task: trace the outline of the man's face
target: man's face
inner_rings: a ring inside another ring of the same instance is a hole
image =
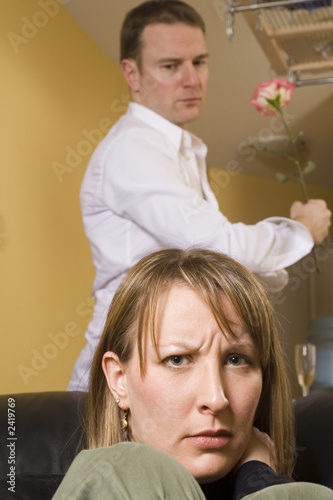
[[[132,90],[133,100],[147,107],[178,126],[183,127],[188,123],[198,118],[200,111],[205,99],[208,82],[207,48],[204,34],[199,27],[194,27],[181,23],[171,24],[171,25],[159,23],[146,26],[142,35],[142,48],[140,69],[133,60],[132,67],[134,68],[135,78],[130,85]]]

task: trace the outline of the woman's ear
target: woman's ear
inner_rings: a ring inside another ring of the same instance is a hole
[[[140,72],[137,64],[134,59],[125,59],[121,61],[121,67],[124,78],[126,82],[130,88],[133,93],[136,93],[140,91]]]
[[[104,354],[102,361],[102,368],[111,392],[116,400],[119,399],[121,400],[121,408],[125,410],[129,408],[127,395],[126,380],[126,369],[123,363],[119,359],[118,355],[111,351],[109,351]]]

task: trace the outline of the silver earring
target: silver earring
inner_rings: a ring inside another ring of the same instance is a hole
[[[118,398],[116,398],[115,401],[116,404],[118,405],[120,401],[120,399]]]

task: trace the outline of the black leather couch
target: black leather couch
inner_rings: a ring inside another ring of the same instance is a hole
[[[86,394],[81,392],[45,392],[0,396],[0,433],[1,437],[0,462],[0,500],[14,499],[23,500],[46,500],[51,499],[61,480],[77,453],[85,447],[84,428],[84,417]],[[297,400],[294,404],[296,423],[296,460],[293,477],[298,481],[306,481],[318,483],[333,489],[333,393],[311,394],[309,397]]]

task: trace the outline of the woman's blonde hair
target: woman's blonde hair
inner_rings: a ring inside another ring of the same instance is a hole
[[[121,441],[130,440],[129,433],[121,429],[121,420],[123,412],[116,403],[107,384],[102,368],[102,359],[105,352],[110,351],[115,352],[123,363],[131,358],[134,348],[138,349],[142,377],[145,372],[145,360],[142,347],[144,337],[149,331],[155,346],[155,317],[158,299],[162,291],[174,284],[185,284],[194,289],[203,300],[207,303],[222,331],[227,331],[233,336],[221,306],[221,293],[230,301],[237,314],[246,327],[258,349],[262,369],[263,387],[255,418],[254,425],[269,435],[274,442],[276,450],[277,470],[279,474],[290,474],[293,463],[294,441],[294,428],[289,379],[286,372],[284,358],[279,339],[272,307],[265,291],[255,276],[241,265],[223,254],[207,250],[197,249],[184,251],[179,249],[166,249],[154,253],[144,258],[131,269],[119,287],[111,304],[102,336],[96,351],[92,365],[88,401],[88,448],[97,448],[112,445]]]

